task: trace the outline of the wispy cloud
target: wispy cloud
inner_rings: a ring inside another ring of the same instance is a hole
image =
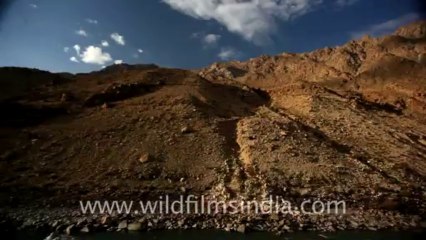
[[[88,35],[86,31],[82,29],[75,31],[76,34],[84,37],[87,37]]]
[[[70,49],[69,47],[64,47],[63,49],[65,53],[68,53]]]
[[[116,60],[115,59],[114,64],[123,64],[123,60]]]
[[[246,0],[242,1],[230,0],[225,1],[211,0],[162,0],[167,4],[176,10],[197,19],[208,20],[214,20],[225,26],[231,32],[239,34],[245,39],[261,45],[270,42],[270,35],[276,31],[278,19],[286,21],[304,15],[314,9],[316,5],[320,4],[323,0]]]
[[[80,50],[81,52],[81,48],[80,45],[77,44],[73,46],[73,48],[76,52],[77,55],[80,55],[81,54]]]
[[[30,4],[29,5],[29,6],[35,9],[39,7],[37,6],[39,5],[32,3]]]
[[[225,47],[227,48],[222,48],[219,53],[218,56],[221,60],[229,60],[238,58],[240,54],[238,51],[233,48],[229,47]]]
[[[109,45],[108,41],[104,40],[101,42],[101,45],[104,47],[108,47]]]
[[[215,34],[208,34],[204,36],[203,41],[205,44],[209,45],[213,45],[217,44],[220,39],[221,39],[221,35]]]
[[[208,47],[217,45],[217,44],[222,37],[221,35],[217,34],[201,32],[196,32],[191,34],[191,38],[197,39],[201,41],[205,47]]]
[[[123,45],[125,45],[125,41],[123,36],[118,33],[112,33],[110,36],[112,40],[114,40],[117,44],[125,46]]]
[[[420,18],[419,14],[414,13],[410,13],[400,17],[383,22],[376,24],[370,26],[365,29],[364,29],[357,31],[351,32],[350,35],[352,39],[356,39],[360,38],[365,35],[375,36],[379,36],[391,33],[393,32],[399,27],[414,21]]]
[[[73,57],[70,57],[70,61],[72,62],[79,63],[79,61],[75,56],[71,56]]]
[[[98,24],[98,20],[93,19],[89,18],[87,18],[86,21],[87,22],[91,24],[96,24],[94,25]]]
[[[202,35],[202,33],[200,32],[195,32],[191,34],[191,38],[200,38]]]
[[[143,51],[145,50],[140,49],[137,49],[137,52],[133,54],[134,59],[135,58],[139,58],[139,55],[145,52]]]

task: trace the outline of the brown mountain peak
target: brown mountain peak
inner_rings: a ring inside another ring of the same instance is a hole
[[[401,36],[407,38],[425,38],[426,36],[426,20],[420,20],[418,21],[417,21],[399,28],[400,29],[396,30],[395,35]]]

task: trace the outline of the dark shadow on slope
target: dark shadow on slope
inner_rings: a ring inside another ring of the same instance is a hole
[[[231,74],[233,78],[236,78],[241,77],[247,74],[247,72],[248,71],[244,70],[231,66],[230,66],[226,68]]]
[[[84,105],[88,107],[92,107],[100,105],[111,102],[119,101],[134,97],[153,92],[159,89],[163,84],[162,82],[159,82],[155,84],[135,83],[124,84],[114,85],[109,87],[101,93],[97,93],[92,95],[85,100]]]
[[[348,98],[354,103],[357,108],[361,108],[367,111],[381,111],[386,112],[391,114],[402,115],[405,108],[406,107],[404,102],[402,102],[397,106],[384,102],[377,102],[379,103],[367,101],[361,94],[357,94]]]
[[[227,157],[238,157],[240,149],[240,147],[238,143],[237,142],[237,135],[236,130],[239,119],[232,119],[228,120],[225,120],[218,123],[218,133],[225,138],[225,145],[223,149]]]
[[[0,119],[0,127],[10,127],[17,128],[35,125],[39,124],[44,121],[67,113],[67,109],[59,107],[35,106],[22,104],[14,102],[4,102],[0,104],[0,112],[2,113],[2,117]]]

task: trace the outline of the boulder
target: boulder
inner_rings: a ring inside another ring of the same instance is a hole
[[[67,235],[71,235],[75,233],[76,229],[75,225],[73,224],[71,225],[69,225],[65,230],[65,232]]]
[[[104,225],[110,225],[111,223],[111,217],[106,215],[102,217],[100,221],[101,224]]]
[[[237,232],[244,233],[246,232],[246,225],[244,224],[240,224],[236,230]]]
[[[140,231],[142,228],[142,224],[139,222],[136,222],[128,224],[127,229],[130,231]]]
[[[182,127],[180,131],[182,134],[186,134],[191,132],[191,129],[187,126],[183,126],[185,127]]]
[[[80,231],[80,232],[85,233],[89,233],[90,231],[89,227],[87,226],[83,227]]]
[[[124,220],[120,222],[117,228],[120,229],[126,229],[128,226],[127,220]]]
[[[151,157],[149,153],[144,153],[140,156],[139,161],[141,163],[145,163],[150,161],[151,159]]]

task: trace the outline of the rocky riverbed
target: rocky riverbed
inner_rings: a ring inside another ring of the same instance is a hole
[[[213,229],[244,233],[255,231],[265,231],[280,235],[284,233],[299,231],[311,231],[330,232],[348,230],[362,230],[375,231],[388,229],[397,230],[410,230],[426,228],[426,224],[421,216],[411,215],[402,215],[396,212],[388,211],[353,209],[345,214],[311,215],[304,215],[296,211],[292,214],[283,215],[279,214],[261,215],[240,214],[236,215],[221,214],[207,215],[199,214],[169,215],[153,214],[149,215],[129,214],[101,214],[85,215],[77,210],[59,208],[57,209],[10,209],[1,211],[1,217],[0,228],[4,231],[36,231],[51,232],[57,234],[75,235],[81,233],[106,232],[166,230]]]

